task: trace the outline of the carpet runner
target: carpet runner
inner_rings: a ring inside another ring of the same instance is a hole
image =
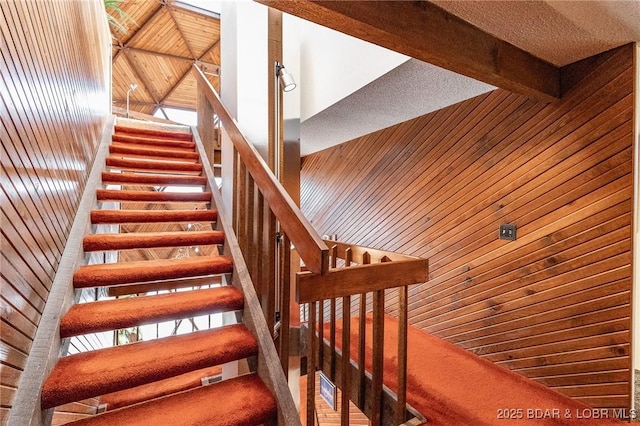
[[[84,352],[60,358],[46,380],[41,393],[41,407],[45,409],[97,397],[107,408],[108,412],[73,423],[81,425],[128,425],[151,424],[174,425],[258,425],[275,420],[277,415],[276,400],[259,376],[253,373],[221,381],[221,364],[258,356],[258,342],[246,326],[240,323],[215,328]],[[221,248],[225,241],[224,232],[210,229],[217,219],[217,212],[211,208],[212,193],[206,190],[207,183],[191,133],[121,126],[116,125],[102,178],[104,185],[121,185],[119,189],[99,188],[96,192],[97,202],[114,201],[146,206],[137,210],[95,210],[91,212],[92,225],[146,224],[142,231],[126,233],[87,234],[83,242],[84,252],[153,249],[183,250],[191,247],[212,246]],[[184,291],[186,286],[208,282],[224,283],[223,275],[230,277],[234,269],[233,260],[213,249],[204,255],[155,259],[80,266],[73,275],[73,288],[137,289],[135,296],[74,305],[61,319],[60,330],[61,338],[191,318],[218,313],[243,311],[245,298],[240,290],[230,285]],[[182,225],[183,231],[168,230],[156,231],[151,224]],[[183,191],[174,187],[195,187],[206,189],[200,191]],[[172,207],[156,207],[170,202]],[[169,293],[156,293],[169,288]],[[195,230],[198,222],[204,227]]]
[[[446,426],[473,425],[528,425],[535,426],[558,425],[623,425],[621,421],[609,418],[596,418],[605,415],[603,410],[594,409],[507,369],[496,365],[452,344],[410,326],[408,332],[408,357],[407,402],[427,418],[429,425]],[[385,316],[384,341],[384,383],[392,390],[397,391],[397,357],[398,325],[396,317]],[[366,367],[369,372],[372,368],[372,316],[366,318]],[[355,361],[358,357],[358,335],[352,332],[351,341],[351,359]],[[341,322],[336,322],[336,343],[340,347],[342,331]],[[358,330],[358,318],[352,318],[351,330]],[[329,336],[329,325],[325,324],[324,336]]]

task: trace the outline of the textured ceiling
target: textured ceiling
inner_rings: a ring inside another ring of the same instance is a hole
[[[562,1],[553,0],[545,1],[459,1],[433,0],[432,2],[440,7],[489,33],[557,66],[563,66],[627,43],[640,40],[640,0]]]
[[[495,89],[494,87],[414,59],[411,59],[347,97],[303,122],[300,131],[302,156],[361,136],[445,107]]]
[[[457,1],[433,0],[432,2],[475,26],[540,58],[557,66],[563,66],[625,44],[640,40],[640,0],[552,1]],[[306,155],[421,115],[474,96],[492,88],[488,85],[415,60],[411,60],[333,105],[301,123],[301,154]]]

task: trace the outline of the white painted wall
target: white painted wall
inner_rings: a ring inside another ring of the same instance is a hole
[[[356,91],[409,59],[407,56],[401,54],[286,14],[283,19],[283,61],[299,84],[296,90],[300,90],[300,118],[302,122]],[[294,104],[288,109],[285,101],[285,119],[295,108]],[[299,66],[299,70],[295,70],[294,66]],[[294,56],[299,54],[299,60]]]
[[[268,114],[267,103],[268,99],[267,74],[267,7],[249,0],[221,1],[221,97],[224,104],[238,123],[240,130],[265,158],[268,144]],[[226,209],[231,214],[232,165],[231,142],[223,132],[222,142],[223,152],[228,154],[222,158],[223,167],[222,176],[223,183],[222,194]]]

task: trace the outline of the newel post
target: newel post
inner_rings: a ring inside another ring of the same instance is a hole
[[[203,90],[198,82],[197,95],[197,128],[209,160],[210,164],[216,164],[214,156],[215,150],[220,150],[220,146],[214,120],[214,110],[205,95]]]

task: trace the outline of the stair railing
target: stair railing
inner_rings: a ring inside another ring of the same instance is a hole
[[[383,354],[382,350],[384,305],[384,289],[398,288],[401,300],[399,342],[399,394],[391,412],[399,412],[390,423],[405,424],[406,410],[411,408],[406,405],[407,285],[427,281],[428,260],[378,250],[346,245],[331,241],[332,251],[304,216],[254,147],[246,138],[201,70],[194,64],[192,71],[198,84],[198,116],[210,121],[219,120],[219,131],[226,133],[233,146],[233,214],[231,223],[237,236],[237,250],[242,253],[247,267],[239,273],[243,283],[252,282],[272,337],[276,340],[282,368],[287,375],[289,355],[289,331],[291,246],[295,247],[307,271],[296,275],[296,293],[297,303],[310,303],[310,328],[316,329],[320,339],[313,331],[310,336],[312,350],[308,351],[307,366],[323,367],[323,362],[316,362],[323,354],[319,342],[323,342],[323,327],[317,325],[317,321],[324,322],[324,315],[316,316],[317,303],[335,305],[335,299],[340,298],[350,307],[350,296],[363,295],[360,300],[366,300],[366,293],[373,293],[374,343],[373,371],[369,381],[364,365],[364,345],[358,365],[358,405],[369,417],[374,425],[380,425],[383,404],[390,406],[383,398],[390,393],[387,388],[383,393],[382,372]],[[315,416],[315,380],[309,379],[307,383],[307,425],[313,425]],[[329,357],[334,366],[331,370],[335,372],[335,331]],[[360,265],[336,268],[339,258]],[[368,309],[365,301],[359,311],[363,322]],[[329,319],[333,330],[336,319],[334,314]],[[345,381],[347,390],[352,381],[349,375]],[[348,404],[344,404],[347,412],[344,424],[348,424]],[[214,149],[214,142],[207,145],[207,152]],[[364,344],[364,331],[359,337]],[[376,259],[381,263],[372,263],[371,258]],[[276,268],[280,268],[281,273],[276,275]]]
[[[241,289],[244,295],[245,301],[243,312],[243,320],[248,329],[255,335],[259,347],[256,371],[275,397],[278,405],[278,424],[287,425],[299,425],[300,421],[298,413],[291,395],[275,349],[271,341],[271,334],[260,308],[260,304],[249,274],[240,246],[231,226],[231,221],[222,207],[221,196],[215,181],[213,169],[207,157],[203,143],[196,128],[192,128],[194,139],[202,163],[204,175],[208,178],[207,190],[211,191],[214,203],[217,207],[218,213],[217,224],[218,228],[225,231],[225,244],[223,248],[225,255],[230,256],[234,262],[234,271],[231,281],[233,285]]]
[[[408,285],[428,281],[428,260],[370,248],[326,240],[330,248],[331,269],[323,276],[309,272],[302,272],[297,275],[296,302],[309,304],[308,327],[309,331],[309,347],[307,364],[324,371],[331,381],[335,382],[342,391],[341,425],[349,425],[349,404],[350,400],[368,416],[372,425],[405,424],[408,417],[413,417],[412,423],[420,423],[424,418],[406,403],[407,367],[407,333]],[[393,401],[393,392],[383,387],[385,293],[386,289],[396,289],[398,310],[397,393]],[[373,318],[372,349],[372,364],[370,376],[366,369],[366,317],[371,310]],[[351,320],[354,312],[358,319],[358,343],[356,365],[352,365],[351,356],[352,351],[350,337],[355,333],[351,331]],[[307,413],[313,413],[315,409],[315,380],[307,379]],[[342,334],[341,351],[336,351],[336,321],[342,318]],[[307,425],[313,426],[314,417],[308,414]],[[325,339],[325,329],[328,325],[329,331]]]

